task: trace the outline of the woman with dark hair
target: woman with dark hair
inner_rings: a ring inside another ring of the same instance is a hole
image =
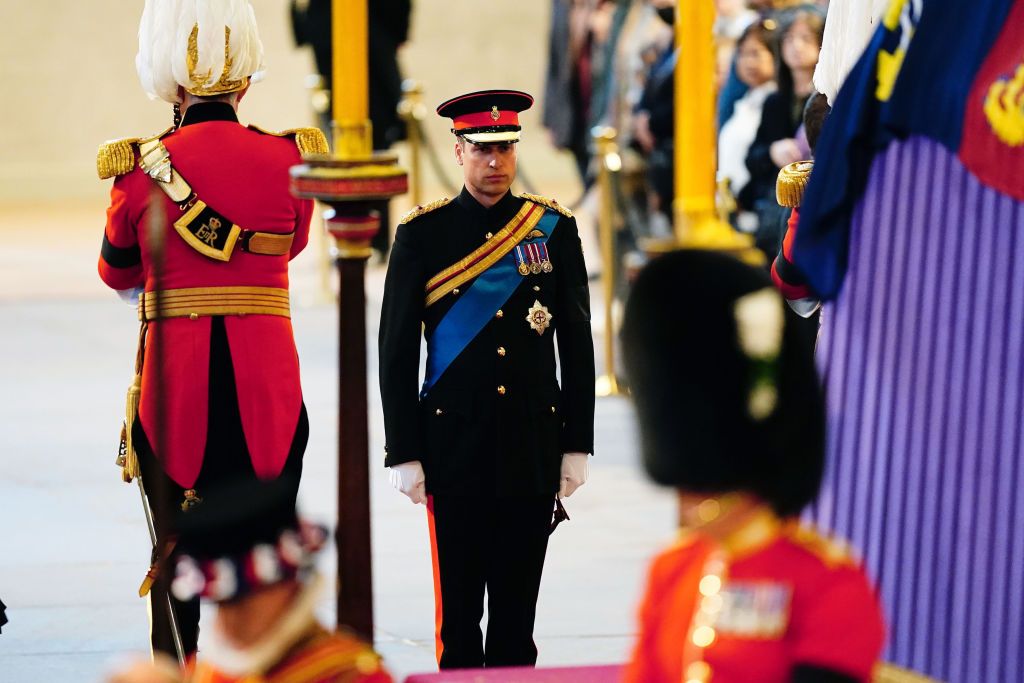
[[[776,23],[772,18],[758,21],[746,28],[738,40],[735,63],[738,78],[749,90],[735,103],[732,114],[719,130],[718,145],[718,180],[728,182],[731,193],[735,196],[740,194],[750,180],[750,174],[746,166],[746,158],[760,124],[765,100],[778,89],[775,81]],[[756,216],[746,207],[736,218],[736,226],[746,232],[753,232],[757,225]]]
[[[810,150],[797,137],[806,101],[814,91],[812,79],[820,50],[825,21],[819,11],[802,7],[781,19],[782,25],[776,62],[778,91],[766,98],[759,128],[745,162],[752,178],[739,197],[740,205],[756,211],[760,219],[756,237],[758,245],[771,259],[777,253],[782,237],[784,216],[775,200],[775,182],[781,168],[791,163],[808,158]]]
[[[626,307],[622,329],[624,356],[642,435],[642,461],[652,480],[677,489],[682,530],[679,540],[653,560],[640,610],[640,634],[624,679],[629,683],[675,681],[835,683],[868,681],[883,644],[882,614],[873,589],[864,572],[841,545],[800,524],[796,517],[816,496],[823,472],[824,406],[807,340],[765,272],[721,253],[694,250],[671,253],[655,260],[639,275]],[[665,297],[665,292],[684,292],[682,306],[678,297]]]

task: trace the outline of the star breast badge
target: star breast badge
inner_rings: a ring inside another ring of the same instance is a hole
[[[545,330],[549,327],[553,316],[549,311],[547,307],[543,305],[537,299],[529,310],[525,319],[530,325],[531,329],[535,330],[538,335],[543,335]]]

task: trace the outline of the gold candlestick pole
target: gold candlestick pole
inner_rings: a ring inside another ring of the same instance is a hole
[[[653,252],[675,248],[699,248],[729,251],[750,262],[763,263],[763,255],[753,247],[753,239],[736,231],[718,217],[715,204],[716,146],[716,96],[714,84],[715,56],[713,33],[715,10],[712,0],[681,0],[676,7],[675,42],[678,55],[674,78],[675,139],[673,212],[675,231],[675,243],[654,245]]]
[[[332,0],[332,81],[333,147],[337,156],[348,159],[372,155],[372,126],[369,120],[368,97],[368,0]]]
[[[371,252],[370,241],[380,227],[379,213],[373,209],[373,202],[407,192],[409,179],[393,154],[373,154],[368,108],[367,0],[332,0],[332,126],[335,155],[307,156],[304,164],[291,169],[293,195],[318,199],[331,207],[325,213],[326,228],[336,242],[339,277],[339,344],[338,521],[336,535],[338,574],[336,599],[338,627],[349,627],[364,639],[373,640],[372,588],[370,532],[365,295],[365,264]]]
[[[610,127],[595,127],[592,131],[599,162],[598,171],[598,182],[600,193],[599,230],[602,254],[602,279],[604,298],[604,373],[597,378],[595,391],[598,396],[614,396],[623,394],[615,368],[614,344],[615,330],[613,311],[616,267],[614,239],[614,205],[611,173],[621,171],[622,164],[616,143],[617,131]]]
[[[408,78],[402,84],[403,97],[398,106],[398,112],[406,125],[409,154],[410,174],[410,201],[415,206],[422,204],[422,188],[421,159],[422,145],[420,125],[426,114],[426,110],[422,102],[423,88],[419,82]]]

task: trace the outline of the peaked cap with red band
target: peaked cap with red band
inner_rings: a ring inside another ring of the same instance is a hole
[[[521,129],[518,114],[532,106],[534,100],[532,96],[524,92],[512,90],[487,90],[465,94],[448,100],[439,105],[436,110],[438,115],[452,119],[453,123],[452,132],[475,144],[484,144],[502,142],[519,142]]]

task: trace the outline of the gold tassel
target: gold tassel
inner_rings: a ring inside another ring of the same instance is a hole
[[[118,456],[117,463],[122,469],[122,478],[125,483],[129,483],[136,477],[140,476],[140,467],[132,436],[132,428],[138,416],[141,397],[142,370],[146,341],[147,323],[144,319],[140,326],[134,377],[127,393],[126,402],[125,418],[121,433],[121,443]]]
[[[138,456],[133,443],[132,428],[137,418],[141,395],[141,372],[134,376],[133,381],[127,392],[126,405],[126,417],[122,433],[122,437],[124,445],[124,461],[122,467],[122,478],[127,484],[140,474]]]

